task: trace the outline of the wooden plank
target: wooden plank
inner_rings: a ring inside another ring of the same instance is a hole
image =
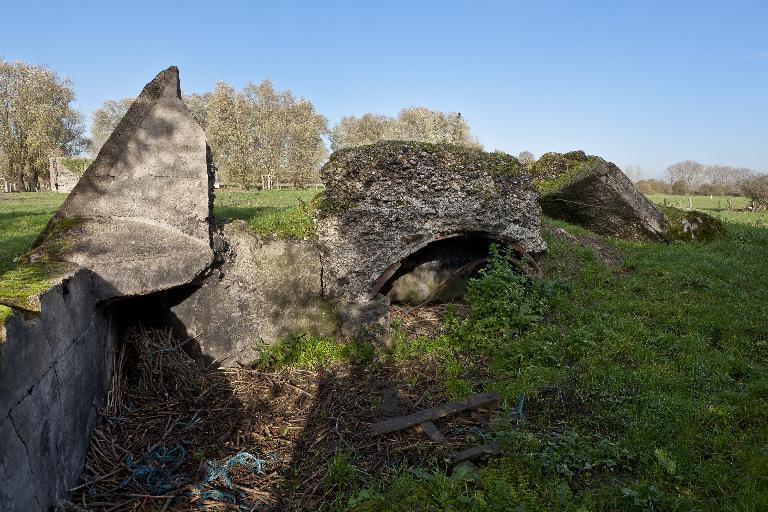
[[[498,393],[494,392],[485,392],[473,396],[467,399],[448,403],[432,408],[419,411],[410,415],[389,419],[376,423],[371,426],[372,433],[377,434],[384,434],[412,427],[422,423],[454,414],[466,410],[480,408],[498,404],[500,397]]]
[[[493,442],[477,446],[466,449],[460,452],[453,452],[451,455],[451,461],[454,463],[458,463],[477,459],[485,455],[496,456],[501,455],[502,451],[499,445],[498,441],[491,441]]]
[[[442,443],[446,441],[446,438],[432,421],[427,421],[419,424],[419,427],[433,442]]]

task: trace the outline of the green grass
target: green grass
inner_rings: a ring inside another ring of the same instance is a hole
[[[0,274],[14,267],[14,259],[19,255],[29,249],[32,243],[48,221],[58,209],[66,197],[65,194],[51,192],[33,193],[16,193],[8,194],[0,193]]]
[[[620,268],[607,268],[589,246],[547,234],[549,249],[544,280],[525,289],[501,283],[502,273],[477,283],[476,297],[469,296],[470,315],[467,321],[449,319],[449,334],[410,341],[401,336],[378,357],[405,360],[427,353],[444,368],[446,396],[460,395],[472,389],[457,382],[455,368],[481,354],[487,361],[487,374],[476,388],[501,391],[506,410],[513,411],[522,403],[527,420],[499,421],[491,434],[505,446],[505,455],[485,465],[478,476],[446,474],[440,461],[423,468],[396,468],[379,477],[359,478],[354,486],[337,487],[325,510],[732,510],[755,511],[768,509],[768,317],[767,214],[715,212],[727,222],[728,233],[725,239],[697,244],[630,243],[603,238],[603,243],[619,250],[625,259]],[[562,226],[577,236],[584,230],[546,219],[544,224]],[[543,305],[550,312],[542,320],[539,314]]]
[[[675,206],[681,208],[688,208],[688,198],[690,197],[694,209],[711,210],[725,210],[727,207],[727,196],[713,196],[711,199],[710,196],[689,196],[657,194],[652,194],[647,196],[650,200],[659,205],[663,205],[666,197],[670,206]],[[743,209],[750,203],[748,199],[744,197],[731,197],[732,208]]]
[[[301,202],[308,203],[318,193],[314,190],[304,191],[282,191],[248,192],[217,191],[215,203],[215,213],[219,219],[239,219],[247,221],[254,230],[261,234],[268,235],[289,236],[299,238],[310,236],[313,230],[311,217]],[[67,195],[53,192],[0,194],[0,274],[14,267],[14,259],[29,249],[32,243],[64,201]]]
[[[307,190],[295,191],[291,190],[279,191],[269,191],[240,192],[230,191],[217,191],[215,202],[215,213],[217,218],[233,220],[237,219],[246,221],[253,230],[262,235],[294,238],[298,239],[311,238],[314,234],[314,226],[309,205],[310,201],[319,192],[315,190]]]
[[[709,211],[726,223],[727,233],[724,239],[694,244],[631,243],[597,237],[624,256],[620,268],[607,268],[590,246],[546,233],[549,249],[544,280],[536,284],[490,280],[479,283],[473,298],[475,313],[466,323],[449,316],[447,335],[410,340],[398,335],[391,346],[377,354],[345,342],[300,336],[279,345],[264,362],[274,366],[308,366],[350,359],[371,365],[429,355],[444,371],[446,396],[463,396],[473,389],[459,369],[481,355],[487,366],[477,387],[501,392],[508,420],[498,422],[491,433],[505,448],[505,455],[482,466],[479,475],[446,474],[441,460],[420,468],[394,468],[377,477],[357,471],[353,453],[342,453],[329,464],[327,510],[574,510],[722,510],[759,511],[768,509],[768,286],[768,213]],[[26,249],[64,197],[56,194],[11,194],[11,201],[0,200],[0,269],[9,269],[15,256]],[[266,212],[284,212],[311,198],[314,192],[218,193],[216,215],[256,222]],[[545,225],[562,227],[579,237],[585,230],[546,219]],[[493,299],[502,296],[517,309]],[[522,400],[523,417],[514,414]]]

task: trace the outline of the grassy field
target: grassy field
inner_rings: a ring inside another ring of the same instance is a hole
[[[543,278],[530,281],[517,279],[502,265],[493,266],[470,287],[466,320],[448,315],[443,334],[412,339],[399,330],[391,347],[377,351],[350,349],[350,344],[306,337],[283,353],[279,344],[270,353],[269,365],[363,364],[361,375],[373,374],[390,364],[426,364],[442,374],[442,392],[447,399],[489,389],[501,392],[505,414],[482,438],[499,440],[506,454],[482,466],[479,474],[447,473],[445,462],[437,457],[419,465],[392,467],[380,475],[359,470],[354,451],[341,453],[328,463],[324,510],[453,510],[491,511],[696,510],[768,511],[768,286],[768,213],[712,212],[727,223],[728,237],[714,242],[685,244],[628,243],[596,236],[574,226],[545,218],[544,231],[549,247]],[[225,193],[217,197],[217,216],[247,220],[255,229],[304,236],[306,217],[296,213],[315,192]],[[0,201],[0,268],[8,269],[15,254],[24,251],[64,197],[56,194],[15,194]],[[285,212],[304,220],[283,220]]]
[[[652,194],[647,196],[650,200],[659,205],[663,205],[666,198],[670,207],[688,208],[688,199],[690,198],[694,209],[709,210],[723,210],[727,208],[727,196],[684,196],[678,195]],[[738,209],[743,209],[748,205],[749,201],[746,197],[731,197],[731,203],[733,208]]]
[[[303,204],[308,203],[317,192],[316,190],[302,191],[238,192],[218,191],[215,203],[215,213],[218,218],[231,220],[236,219],[247,221],[256,232],[266,235],[273,234],[302,238],[311,233],[312,225],[311,218]],[[14,267],[13,258],[29,249],[35,238],[65,199],[66,195],[53,192],[27,193],[0,194],[0,274]]]

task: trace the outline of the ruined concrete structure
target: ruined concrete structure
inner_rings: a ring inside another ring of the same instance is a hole
[[[661,241],[667,239],[669,224],[660,210],[639,191],[617,166],[596,156],[587,156],[582,150],[568,153],[546,153],[530,168],[541,195],[540,200],[544,214],[584,226],[600,234],[633,240]]]
[[[464,147],[415,143],[383,142],[374,145],[340,151],[334,154],[320,173],[327,187],[318,212],[318,237],[323,256],[323,268],[328,294],[339,302],[344,331],[352,333],[359,327],[369,329],[373,324],[387,325],[389,300],[379,293],[387,280],[394,276],[404,259],[436,241],[467,235],[481,236],[503,243],[515,243],[529,253],[541,253],[546,248],[539,231],[540,208],[528,174],[514,157],[501,153],[486,153],[480,150]]]
[[[0,502],[7,511],[48,511],[77,482],[100,406],[109,387],[117,325],[110,305],[122,297],[149,294],[196,281],[213,261],[210,227],[212,173],[204,133],[180,99],[178,69],[169,67],[147,85],[92,164],[16,271],[20,276],[35,276],[42,281],[29,297],[16,295],[0,297],[0,302],[19,310],[5,324],[5,340],[0,345],[0,458]]]
[[[380,337],[388,324],[389,300],[430,300],[457,276],[482,263],[490,243],[507,244],[522,255],[539,255],[547,248],[540,234],[539,192],[544,211],[608,234],[635,239],[662,239],[667,229],[666,220],[611,163],[579,153],[545,155],[529,170],[509,155],[446,145],[388,142],[336,152],[321,172],[327,188],[315,205],[317,240],[295,241],[256,236],[242,221],[218,226],[212,215],[214,171],[204,133],[181,100],[177,68],[165,70],[147,85],[18,268],[0,279],[0,303],[13,308],[11,316],[0,310],[0,505],[9,512],[47,511],[77,483],[100,407],[109,391],[115,344],[127,322],[159,320],[190,341],[187,347],[201,362],[226,366],[249,365],[263,345],[301,330],[327,336],[338,332],[371,338]]]
[[[74,188],[80,179],[80,175],[70,170],[61,163],[61,159],[56,157],[49,158],[49,167],[50,189],[51,191],[63,193],[70,193]]]

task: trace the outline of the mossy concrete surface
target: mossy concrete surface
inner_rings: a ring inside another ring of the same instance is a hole
[[[668,239],[671,241],[683,241],[687,242],[700,241],[710,241],[726,237],[726,227],[722,221],[710,215],[700,211],[685,211],[677,208],[665,207],[659,207],[669,221]]]
[[[583,226],[599,234],[630,240],[647,241],[662,241],[667,239],[668,221],[655,205],[649,201],[615,165],[595,156],[588,156],[582,151],[575,151],[564,154],[548,153],[529,166],[540,195],[540,202],[544,213],[552,217]]]
[[[172,321],[185,330],[185,335],[196,340],[198,357],[222,366],[248,365],[257,358],[263,346],[291,336],[297,332],[305,332],[317,336],[335,335],[338,321],[333,307],[324,299],[323,276],[320,251],[315,242],[257,235],[244,221],[234,221],[223,226],[222,254],[224,259],[203,282],[202,286],[179,304],[171,308]]]

